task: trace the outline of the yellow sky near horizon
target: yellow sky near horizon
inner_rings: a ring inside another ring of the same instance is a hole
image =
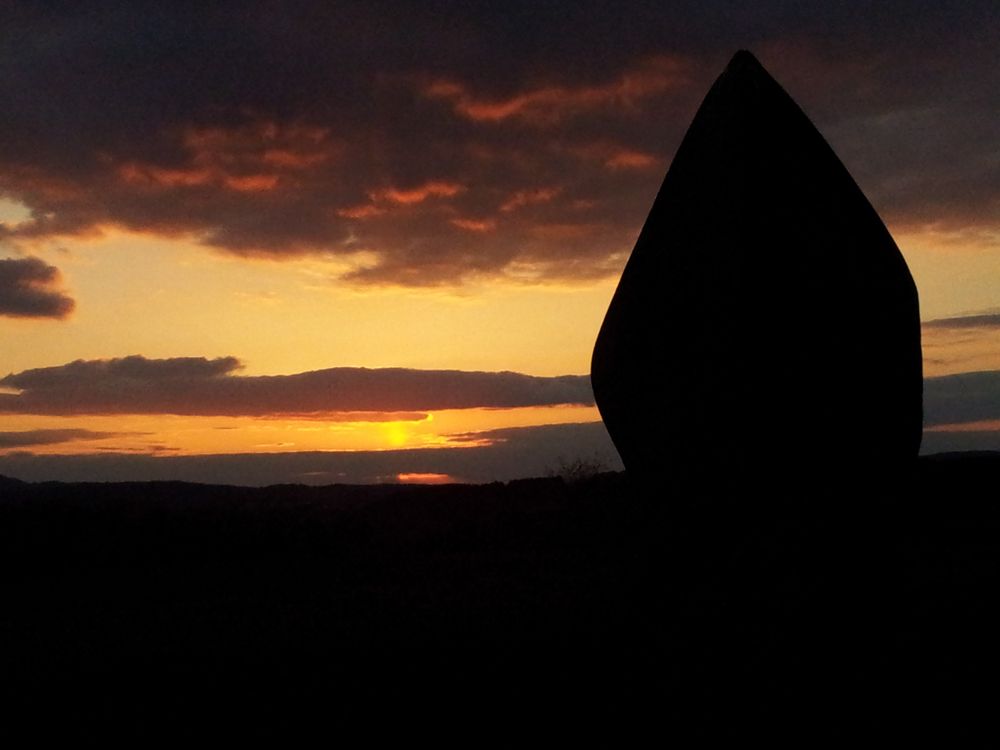
[[[337,366],[396,367],[497,371],[507,370],[545,376],[588,373],[591,348],[617,280],[614,276],[591,282],[531,284],[500,280],[443,288],[356,287],[337,280],[346,267],[343,258],[245,259],[205,248],[188,238],[166,238],[111,229],[100,236],[41,242],[32,248],[33,254],[60,268],[64,285],[78,302],[69,320],[5,320],[3,370],[12,372],[74,361],[140,354],[150,358],[236,355],[248,375],[287,374]],[[924,321],[1000,309],[1000,237],[951,235],[932,230],[899,232],[895,236],[917,283]],[[0,203],[0,220],[15,216],[15,203]]]
[[[275,260],[241,258],[200,247],[191,240],[109,231],[104,236],[38,244],[33,254],[59,267],[78,307],[66,321],[34,320],[4,321],[6,348],[2,369],[13,372],[72,361],[141,354],[150,358],[233,355],[243,361],[247,375],[287,374],[338,366],[393,367],[495,371],[508,370],[543,376],[587,373],[590,351],[617,280],[609,278],[594,283],[530,285],[513,282],[470,284],[460,288],[356,288],[337,281],[345,262],[312,257]]]

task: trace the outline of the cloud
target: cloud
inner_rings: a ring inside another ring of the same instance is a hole
[[[342,279],[350,284],[455,285],[467,279],[584,280],[619,272],[662,179],[662,168],[676,149],[703,94],[736,48],[750,45],[812,117],[892,225],[1000,228],[996,119],[1000,82],[994,51],[995,3],[984,1],[917,3],[892,0],[862,8],[833,3],[804,12],[776,0],[747,5],[687,0],[671,3],[580,1],[570,15],[560,6],[525,2],[439,7],[395,0],[377,4],[304,1],[290,8],[271,3],[118,3],[95,10],[59,0],[43,5],[3,4],[0,29],[25,43],[0,49],[0,101],[11,102],[0,125],[0,194],[29,208],[30,217],[0,231],[24,252],[48,237],[89,235],[108,227],[186,238],[237,256],[283,258],[365,252],[374,262]],[[573,241],[539,238],[536,227],[599,223],[604,230]],[[512,197],[554,188],[559,195],[522,203]],[[477,231],[455,221],[496,222],[494,231]],[[614,146],[598,155],[594,142]]]
[[[657,165],[657,159],[654,155],[633,150],[625,149],[621,149],[607,158],[605,164],[612,169],[645,169]]]
[[[466,190],[465,186],[453,182],[441,181],[431,181],[409,189],[389,188],[374,191],[370,194],[373,201],[386,201],[398,204],[409,205],[423,202],[432,197],[452,197]]]
[[[108,360],[80,360],[59,366],[27,370],[0,378],[0,387],[19,390],[14,394],[0,394],[0,412],[55,415],[100,414],[163,414],[217,416],[291,416],[323,418],[349,412],[349,418],[366,421],[376,418],[373,412],[392,412],[395,418],[422,418],[420,411],[484,407],[503,408],[565,404],[594,404],[587,376],[538,377],[509,372],[469,372],[446,370],[335,368],[280,376],[238,376],[239,361],[233,357],[154,359],[132,356]]]
[[[450,220],[451,224],[459,228],[472,232],[489,232],[495,230],[497,221],[489,219],[455,218]]]
[[[69,428],[71,429],[40,429],[24,431],[0,431],[0,450],[58,444],[76,441],[100,440],[132,436],[149,433],[93,431],[93,430]]]
[[[926,329],[942,329],[955,330],[1000,328],[1000,314],[991,313],[936,319],[922,322],[922,327]]]
[[[925,426],[948,425],[996,420],[1000,420],[1000,371],[984,371],[957,374],[925,379],[924,387]]]
[[[550,202],[562,192],[562,189],[557,187],[545,187],[525,190],[519,190],[515,192],[498,207],[501,212],[509,212],[514,211],[526,206],[537,204]]]
[[[1000,368],[1000,316],[994,309],[985,309],[965,315],[929,320],[922,323],[925,377],[961,373],[990,371]]]
[[[448,80],[438,80],[428,85],[423,92],[428,98],[445,100],[450,103],[456,114],[476,122],[499,123],[513,118],[535,125],[552,126],[574,114],[613,107],[620,109],[636,109],[643,99],[663,93],[682,84],[684,80],[684,63],[676,58],[663,55],[647,60],[608,82],[588,85],[553,85],[533,87],[502,98],[490,98],[475,94],[462,84]]]
[[[31,369],[18,373],[11,373],[0,380],[0,384],[10,388],[29,390],[76,388],[83,386],[104,383],[112,384],[134,382],[156,383],[171,380],[201,380],[229,374],[241,368],[241,363],[234,357],[223,357],[210,360],[202,357],[189,357],[151,360],[141,356],[135,356],[105,360],[78,360],[61,366]]]
[[[0,315],[15,317],[64,319],[73,311],[75,305],[74,300],[58,289],[60,274],[57,268],[49,265],[36,257],[0,259]]]

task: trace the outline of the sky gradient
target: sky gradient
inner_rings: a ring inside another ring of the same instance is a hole
[[[615,468],[618,460],[600,426],[586,379],[593,342],[617,280],[665,172],[703,95],[736,49],[748,47],[811,117],[886,222],[918,282],[924,326],[926,451],[1000,447],[1000,65],[1000,11],[994,1],[842,3],[819,9],[788,2],[610,3],[586,0],[575,3],[204,3],[8,4],[0,14],[0,343],[0,473],[27,478],[196,478],[200,481],[487,481],[542,473],[579,458]]]

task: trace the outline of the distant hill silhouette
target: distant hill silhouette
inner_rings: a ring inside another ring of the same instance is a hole
[[[0,567],[4,595],[0,637],[5,711],[10,717],[99,730],[100,726],[225,726],[227,731],[344,725],[371,711],[385,717],[413,713],[442,731],[460,716],[472,721],[483,739],[516,741],[531,724],[565,738],[673,737],[814,732],[801,736],[852,737],[875,726],[896,738],[940,730],[967,737],[993,722],[1000,625],[1000,508],[995,499],[1000,453],[921,458],[909,472],[883,484],[858,484],[847,493],[818,481],[797,498],[770,492],[764,484],[710,505],[654,502],[624,474],[606,474],[570,484],[555,478],[476,486],[277,486],[257,489],[175,483],[29,484],[0,479]]]
[[[618,285],[595,346],[591,374],[597,405],[627,469],[659,477],[707,470],[706,477],[719,482],[761,465],[769,456],[780,455],[786,470],[842,458],[845,451],[861,460],[913,459],[918,453],[922,424],[922,364],[917,291],[903,258],[872,206],[808,118],[748,51],[738,52],[707,94],[673,160]]]

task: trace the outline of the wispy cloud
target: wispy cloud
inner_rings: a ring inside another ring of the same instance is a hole
[[[0,450],[52,445],[80,441],[104,440],[125,437],[130,437],[149,433],[95,431],[86,429],[69,428],[65,429],[41,429],[21,431],[0,431]]]
[[[552,85],[534,86],[504,97],[493,98],[474,93],[467,85],[450,80],[438,80],[426,86],[423,92],[428,98],[448,101],[456,114],[473,121],[491,123],[514,119],[537,125],[550,126],[576,114],[613,107],[620,109],[634,109],[643,99],[661,94],[685,82],[684,64],[679,58],[668,56],[657,56],[626,71],[609,81],[584,85]]]
[[[441,181],[430,181],[411,188],[388,188],[372,191],[370,195],[374,201],[385,201],[398,204],[409,205],[423,202],[430,198],[437,197],[452,197],[466,190],[464,186],[455,182]]]
[[[922,326],[926,329],[949,329],[956,330],[969,329],[1000,328],[1000,314],[992,313],[990,314],[981,314],[935,319],[923,322]]]

